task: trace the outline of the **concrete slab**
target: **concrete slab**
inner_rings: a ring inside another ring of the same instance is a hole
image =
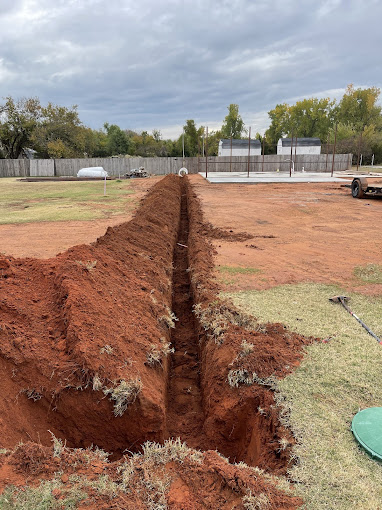
[[[245,183],[249,184],[268,183],[323,183],[341,183],[346,184],[352,181],[351,177],[345,178],[341,178],[335,175],[332,177],[327,173],[322,173],[294,172],[290,178],[289,172],[249,172],[249,178],[247,172],[208,172],[207,181],[210,183]],[[201,176],[205,177],[205,172],[199,172]]]

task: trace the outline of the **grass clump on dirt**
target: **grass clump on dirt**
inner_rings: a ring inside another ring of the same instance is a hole
[[[217,300],[212,301],[206,306],[202,306],[199,302],[193,306],[193,310],[201,325],[207,334],[208,338],[212,339],[218,346],[224,342],[224,335],[230,326],[233,325],[240,326],[248,330],[258,330],[259,326],[255,319],[247,314],[242,313],[235,309],[230,302],[217,299]]]
[[[66,182],[51,181],[47,182],[21,182],[14,179],[2,179],[0,191],[0,224],[52,221],[90,220],[110,217],[125,213],[133,192],[130,181],[107,181],[107,196],[103,195],[103,181],[85,182],[72,181]]]
[[[142,389],[142,381],[138,378],[134,380],[125,381],[127,380],[121,380],[119,384],[111,388],[102,388],[105,395],[109,396],[110,400],[114,400],[114,416],[122,416],[126,410],[128,406],[134,402]]]
[[[265,510],[270,508],[270,501],[267,495],[263,493],[260,494],[255,496],[249,491],[248,494],[243,497],[243,503],[245,510]]]
[[[312,284],[285,285],[264,291],[247,291],[229,294],[236,306],[253,315],[261,322],[281,322],[297,333],[324,339],[328,343],[316,342],[306,347],[306,356],[298,368],[284,379],[278,381],[277,401],[282,407],[282,416],[290,425],[297,442],[293,450],[296,463],[290,470],[290,478],[296,482],[296,490],[305,501],[305,508],[311,510],[334,508],[339,510],[379,508],[382,500],[382,467],[359,448],[352,435],[350,427],[354,415],[361,409],[374,406],[382,406],[382,394],[379,390],[382,359],[382,348],[341,306],[329,302],[328,297],[345,293],[341,289],[331,286]],[[382,298],[372,298],[350,293],[351,299],[349,306],[378,336],[382,336]]]
[[[160,338],[160,346],[155,346],[157,345],[151,343],[150,350],[147,354],[146,361],[147,365],[151,367],[162,366],[162,362],[164,358],[175,352],[175,348],[171,347],[171,343],[167,342],[164,338]]]
[[[75,509],[81,501],[87,498],[87,493],[82,490],[78,485],[68,488],[67,489],[58,477],[48,481],[42,481],[38,487],[26,487],[21,490],[11,486],[6,488],[0,498],[0,508],[3,510],[48,510]],[[62,498],[56,500],[55,492],[62,494]]]
[[[361,280],[368,283],[382,284],[382,265],[374,264],[368,264],[365,266],[359,266],[355,267],[354,271],[354,275]]]

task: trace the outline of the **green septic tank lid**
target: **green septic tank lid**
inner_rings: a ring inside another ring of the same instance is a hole
[[[373,408],[368,408],[361,411],[356,414],[353,419],[351,428],[354,435],[359,444],[373,457],[382,461],[382,407],[371,407]]]

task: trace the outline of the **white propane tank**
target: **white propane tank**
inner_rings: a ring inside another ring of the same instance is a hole
[[[77,177],[93,177],[104,178],[109,176],[107,171],[105,171],[103,167],[87,167],[80,169],[77,173]]]

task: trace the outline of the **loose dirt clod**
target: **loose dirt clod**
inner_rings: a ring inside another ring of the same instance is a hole
[[[0,488],[9,483],[1,473],[10,472],[10,483],[23,486],[26,477],[38,473],[49,479],[58,471],[69,474],[69,482],[58,479],[44,488],[56,498],[73,497],[78,502],[88,498],[104,509],[111,498],[122,498],[124,508],[247,508],[267,500],[270,508],[295,509],[301,501],[278,490],[274,481],[246,465],[235,466],[231,463],[242,462],[278,474],[286,473],[293,438],[280,423],[272,392],[262,381],[276,380],[292,370],[301,357],[300,347],[308,340],[289,333],[280,325],[261,327],[251,318],[240,314],[232,305],[219,299],[217,285],[212,276],[212,247],[206,234],[199,203],[187,178],[168,176],[151,189],[132,221],[110,229],[96,243],[74,247],[53,259],[45,260],[0,258],[1,277],[0,282],[0,446],[11,449],[21,441],[34,441],[0,457]],[[229,376],[233,371],[251,373],[251,383],[229,385]],[[104,456],[70,448],[86,449],[93,445],[106,451],[114,462],[108,464]],[[17,502],[25,496],[13,488],[7,497]],[[81,491],[76,496],[68,494],[66,487],[74,485]],[[84,466],[81,475],[76,474],[78,465]],[[49,450],[53,435],[53,455]]]

